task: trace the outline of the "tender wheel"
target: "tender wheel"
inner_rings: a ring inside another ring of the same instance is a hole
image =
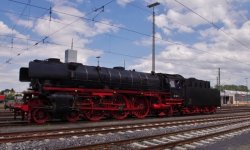
[[[208,107],[204,107],[204,113],[206,114],[210,112],[209,108]]]
[[[113,117],[114,118],[118,120],[120,120],[124,119],[128,116],[129,112],[128,110],[124,110],[124,109],[128,109],[129,107],[129,105],[128,101],[125,96],[119,95],[115,96],[113,98],[113,105],[116,110],[111,112],[111,114]]]
[[[212,114],[216,112],[216,107],[210,107],[209,110],[210,114]]]
[[[69,112],[68,112],[66,116],[67,121],[72,122],[76,122],[80,119],[80,115],[78,111],[74,110],[73,110]]]
[[[147,100],[147,99],[140,98],[136,98],[136,100],[135,98],[132,105],[134,110],[135,109],[137,110],[132,111],[133,115],[136,116],[136,117],[142,119],[140,118],[145,118],[148,114],[150,110],[150,106],[148,101]]]
[[[48,121],[49,117],[49,115],[47,111],[43,109],[38,108],[38,109],[33,110],[32,114],[32,118],[35,123],[39,124],[43,124]]]

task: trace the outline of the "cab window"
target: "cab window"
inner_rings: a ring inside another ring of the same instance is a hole
[[[170,80],[169,83],[171,88],[175,88],[175,81],[174,80]]]

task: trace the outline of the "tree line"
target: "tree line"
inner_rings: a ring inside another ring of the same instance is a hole
[[[237,91],[244,91],[245,92],[249,91],[247,86],[243,85],[221,85],[220,88],[217,84],[215,88],[222,90],[226,90]]]
[[[14,100],[15,95],[15,91],[12,87],[12,89],[7,89],[0,91],[0,95],[5,95],[5,100]]]

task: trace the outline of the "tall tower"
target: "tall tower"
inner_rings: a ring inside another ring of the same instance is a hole
[[[73,62],[77,62],[77,51],[75,50],[73,50],[73,40],[72,38],[71,49],[69,49],[65,50],[65,63]]]
[[[153,8],[153,16],[152,14],[153,18],[153,24],[152,29],[153,27],[152,34],[152,69],[151,73],[155,73],[155,11],[154,10],[155,6],[157,6],[161,4],[158,2],[156,2],[147,6],[149,8]]]

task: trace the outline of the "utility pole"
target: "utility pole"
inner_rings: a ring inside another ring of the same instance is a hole
[[[246,79],[246,89],[247,87],[246,95],[246,99],[248,102],[248,78],[244,78]]]
[[[158,2],[154,2],[156,3],[153,3],[147,6],[149,8],[153,8],[153,24],[152,29],[153,27],[152,32],[152,73],[155,73],[155,14],[154,7],[160,5],[160,3]]]
[[[99,68],[99,59],[102,57],[98,56],[95,58],[97,58],[98,66]]]
[[[216,76],[216,85],[218,86],[219,85],[218,80],[218,76]]]
[[[124,70],[126,66],[125,58],[124,61]]]
[[[220,80],[220,68],[218,68],[218,83],[219,91],[221,91]]]
[[[71,50],[73,50],[73,37],[72,39],[71,46]]]

